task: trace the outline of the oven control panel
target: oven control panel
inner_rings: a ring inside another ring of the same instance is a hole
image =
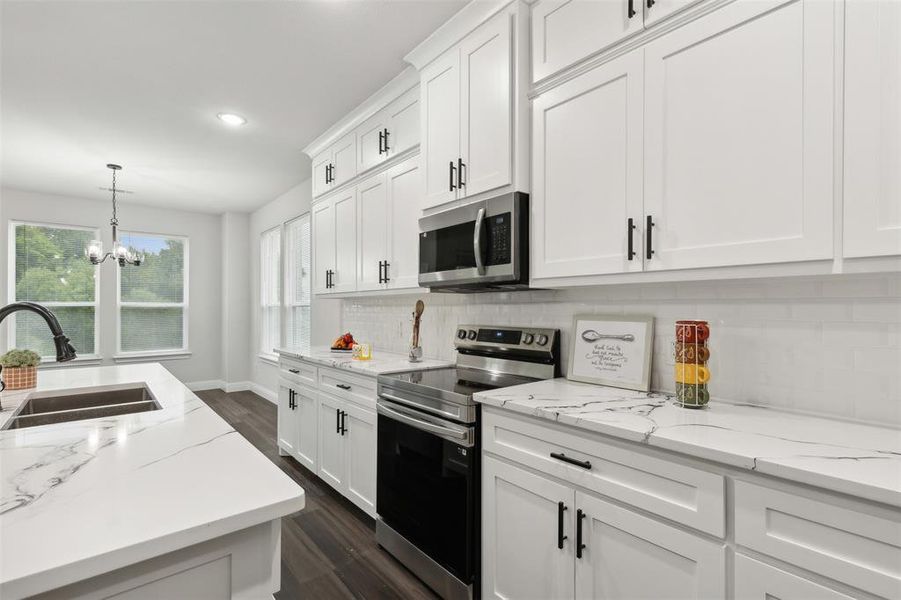
[[[457,330],[455,344],[456,348],[463,348],[476,349],[480,347],[489,348],[524,349],[550,352],[560,334],[558,330],[552,329],[529,327],[501,326],[459,325]]]

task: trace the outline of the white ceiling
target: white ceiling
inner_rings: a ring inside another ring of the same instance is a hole
[[[119,185],[135,192],[122,201],[208,212],[253,210],[309,177],[310,166],[301,149],[404,68],[403,56],[464,5],[464,0],[161,1],[69,1],[45,2],[3,0],[0,6],[0,145],[0,175],[4,186],[76,197],[109,198],[96,188],[109,185],[108,161],[123,164]],[[227,127],[215,117],[218,112],[235,112],[246,117],[249,123],[239,128]]]

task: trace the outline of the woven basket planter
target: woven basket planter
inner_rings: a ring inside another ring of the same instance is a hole
[[[3,380],[6,384],[6,390],[14,390],[27,389],[36,387],[37,381],[37,367],[5,367],[2,371]]]

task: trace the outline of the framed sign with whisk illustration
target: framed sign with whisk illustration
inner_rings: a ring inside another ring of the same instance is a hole
[[[575,315],[573,324],[571,346],[567,376],[570,380],[643,391],[650,391],[651,364],[654,332],[654,318],[650,316],[634,315]]]

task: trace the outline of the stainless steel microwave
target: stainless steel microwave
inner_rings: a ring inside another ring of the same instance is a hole
[[[528,288],[529,232],[529,217],[528,194],[515,192],[466,205],[420,219],[419,256],[419,285],[436,291],[457,292],[471,292],[522,289]]]

